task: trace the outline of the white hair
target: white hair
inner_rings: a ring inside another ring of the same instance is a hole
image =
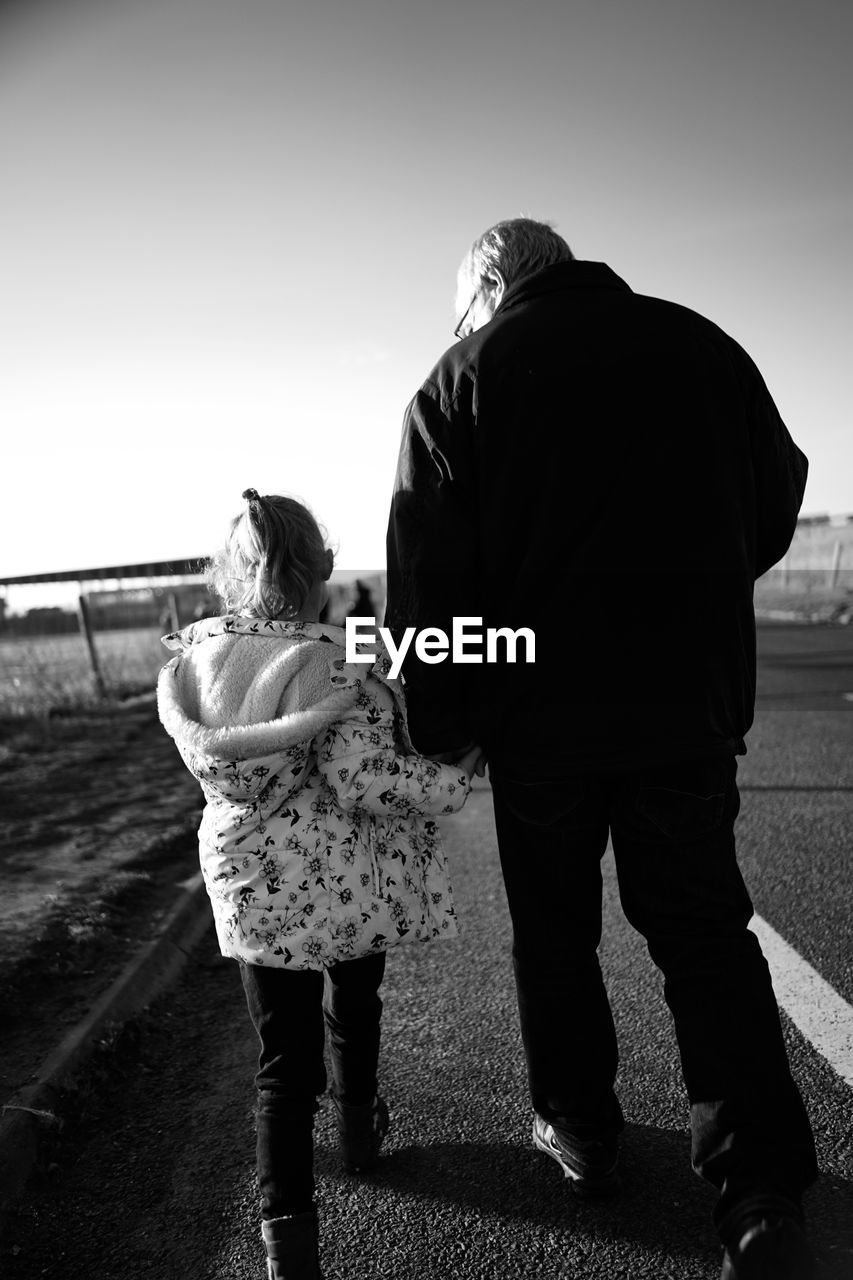
[[[459,267],[458,280],[461,292],[467,286],[472,290],[476,289],[494,268],[498,269],[508,287],[518,280],[556,262],[572,260],[574,256],[568,244],[549,224],[526,218],[517,218],[496,223],[475,240]]]

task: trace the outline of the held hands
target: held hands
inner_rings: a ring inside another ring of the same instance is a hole
[[[464,769],[470,779],[475,775],[480,777],[484,777],[486,768],[487,759],[485,754],[479,746],[475,744],[461,758],[457,763],[460,767]]]
[[[427,758],[437,763],[455,765],[464,770],[470,779],[475,775],[481,777],[485,776],[487,757],[480,747],[476,744],[472,743],[461,749],[440,753],[428,754]]]

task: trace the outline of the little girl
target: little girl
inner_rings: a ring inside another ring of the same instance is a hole
[[[311,513],[298,501],[248,490],[245,511],[233,520],[225,547],[211,564],[210,583],[224,604],[223,616],[198,622],[163,639],[177,653],[158,677],[158,714],[207,798],[199,833],[201,865],[223,954],[238,959],[251,1019],[259,1038],[257,1162],[269,1280],[319,1280],[318,1227],[314,1198],[312,1122],[326,1084],[323,1025],[328,1028],[333,1101],[345,1169],[354,1172],[370,1168],[389,1126],[388,1108],[376,1090],[385,949],[400,942],[454,937],[457,923],[435,815],[460,810],[480,753],[475,747],[454,766],[436,764],[414,753],[408,736],[402,688],[387,675],[391,662],[384,652],[370,666],[346,663],[343,629],[318,623],[334,560]]]

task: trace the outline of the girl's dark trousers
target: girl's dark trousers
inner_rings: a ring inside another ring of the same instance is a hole
[[[733,1209],[754,1197],[795,1203],[817,1174],[813,1138],[801,1097],[791,1077],[769,971],[755,935],[748,927],[753,908],[736,860],[734,825],[740,807],[734,756],[634,768],[607,776],[548,776],[490,764],[499,849],[514,931],[514,967],[533,1106],[544,1118],[581,1136],[617,1133],[623,1117],[613,1088],[618,1064],[616,1034],[597,954],[602,924],[601,860],[611,835],[622,908],[629,922],[645,937],[651,957],[665,977],[664,993],[673,1016],[690,1105],[694,1168],[722,1193],[715,1216],[718,1226]]]
[[[255,1078],[257,1089],[257,1170],[262,1200],[261,1217],[266,1220],[307,1211],[313,1205],[313,1126],[319,1098],[327,1088],[327,1075],[324,1060],[325,1028],[328,1032],[333,1094],[350,1106],[370,1102],[376,1094],[382,1004],[378,994],[385,967],[385,952],[335,964],[323,971],[299,971],[240,963],[240,969],[250,1017],[260,1040],[259,1068]]]

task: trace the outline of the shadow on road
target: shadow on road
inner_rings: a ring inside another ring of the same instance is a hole
[[[519,1231],[534,1237],[546,1236],[589,1255],[651,1257],[663,1254],[675,1262],[682,1276],[716,1276],[721,1253],[710,1217],[716,1195],[691,1171],[689,1133],[647,1125],[627,1124],[623,1138],[621,1163],[622,1187],[618,1197],[588,1201],[575,1196],[555,1163],[514,1139],[506,1143],[464,1142],[390,1148],[368,1181],[394,1200],[438,1204],[450,1232],[456,1215],[461,1233],[469,1229],[472,1215],[517,1235]],[[851,1280],[853,1270],[853,1183],[825,1173],[807,1195],[806,1211],[811,1233],[824,1262],[820,1280]],[[317,1153],[317,1174],[331,1183],[353,1183],[341,1170],[337,1150],[322,1147]]]
[[[575,1244],[587,1236],[589,1249],[610,1241],[620,1254],[633,1247],[656,1256],[662,1251],[696,1265],[696,1274],[716,1274],[720,1253],[710,1216],[715,1196],[691,1171],[689,1134],[645,1125],[628,1124],[623,1137],[621,1162],[622,1186],[618,1196],[605,1199],[583,1199],[573,1194],[556,1163],[529,1147],[510,1141],[505,1144],[466,1142],[392,1148],[382,1159],[369,1181],[397,1197],[442,1203],[451,1220],[455,1210],[467,1221],[474,1215],[550,1234],[565,1232]],[[344,1180],[336,1151],[322,1150],[317,1152],[317,1170],[321,1177],[340,1182]]]

